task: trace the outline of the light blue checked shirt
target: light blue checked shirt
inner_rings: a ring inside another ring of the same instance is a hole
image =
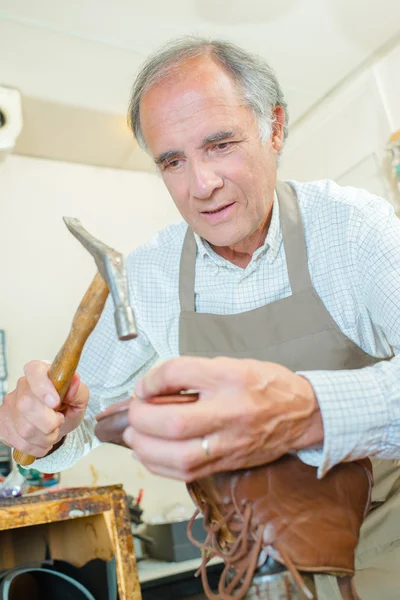
[[[306,235],[309,270],[314,287],[341,331],[368,354],[379,357],[395,356],[390,360],[360,370],[338,371],[308,371],[303,373],[313,385],[322,411],[325,435],[323,448],[317,451],[307,450],[300,453],[302,460],[319,467],[320,476],[339,461],[371,455],[387,458],[400,458],[400,275],[400,222],[389,203],[363,190],[340,187],[330,180],[309,183],[290,182],[297,192]],[[127,261],[132,303],[140,335],[130,342],[119,342],[116,338],[112,304],[108,303],[99,323],[86,345],[79,367],[82,379],[90,388],[91,398],[83,425],[69,435],[61,448],[49,456],[34,463],[37,469],[53,472],[67,468],[99,443],[93,433],[95,415],[109,405],[130,396],[136,379],[150,368],[159,358],[168,359],[179,355],[178,329],[180,308],[178,290],[180,256],[187,224],[169,225],[147,243],[130,254]],[[196,263],[195,297],[197,312],[232,314],[250,310],[291,295],[282,241],[278,203],[274,202],[272,218],[264,245],[255,252],[249,265],[243,270],[215,254],[206,242],[196,236],[198,251]]]

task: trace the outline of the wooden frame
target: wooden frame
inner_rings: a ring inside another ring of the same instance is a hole
[[[18,498],[0,500],[0,571],[31,562],[43,560],[48,548],[53,559],[65,560],[79,567],[96,557],[108,561],[115,555],[119,600],[141,600],[141,595],[126,495],[120,485],[92,488],[74,488]]]

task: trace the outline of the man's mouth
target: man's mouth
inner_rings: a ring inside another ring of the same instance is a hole
[[[206,211],[202,211],[202,214],[215,214],[221,212],[227,208],[231,206],[232,206],[233,202],[229,204],[228,204],[213,210]]]

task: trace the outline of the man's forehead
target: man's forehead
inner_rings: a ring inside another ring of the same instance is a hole
[[[238,88],[229,75],[217,64],[203,57],[203,60],[189,61],[182,64],[180,68],[175,70],[153,85],[143,94],[140,107],[141,119],[153,118],[160,114],[165,118],[174,116],[174,112],[178,110],[182,117],[185,113],[189,115],[192,110],[210,108],[221,106],[240,105],[241,99]]]
[[[155,122],[144,130],[144,135],[150,149],[154,156],[172,149],[178,149],[184,151],[190,148],[200,148],[208,144],[237,135],[242,135],[247,128],[248,121],[236,118],[234,113],[228,110],[209,109],[197,110],[185,116],[181,113],[174,118],[170,116],[163,121]]]
[[[141,108],[141,123],[143,135],[150,148],[155,141],[160,142],[164,137],[164,142],[170,143],[167,138],[183,135],[187,138],[197,138],[195,143],[199,143],[199,139],[223,130],[237,129],[242,121],[248,118],[248,108],[237,94],[229,94],[219,93],[215,88],[200,86],[195,87],[179,85],[179,88],[170,88],[167,94],[161,92],[159,95],[155,89],[144,98]]]

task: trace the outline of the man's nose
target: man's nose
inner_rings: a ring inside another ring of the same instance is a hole
[[[189,187],[191,196],[200,199],[208,199],[215,190],[223,187],[223,178],[215,170],[211,164],[207,164],[207,162],[201,161],[203,162],[198,161],[191,164],[189,171]]]

